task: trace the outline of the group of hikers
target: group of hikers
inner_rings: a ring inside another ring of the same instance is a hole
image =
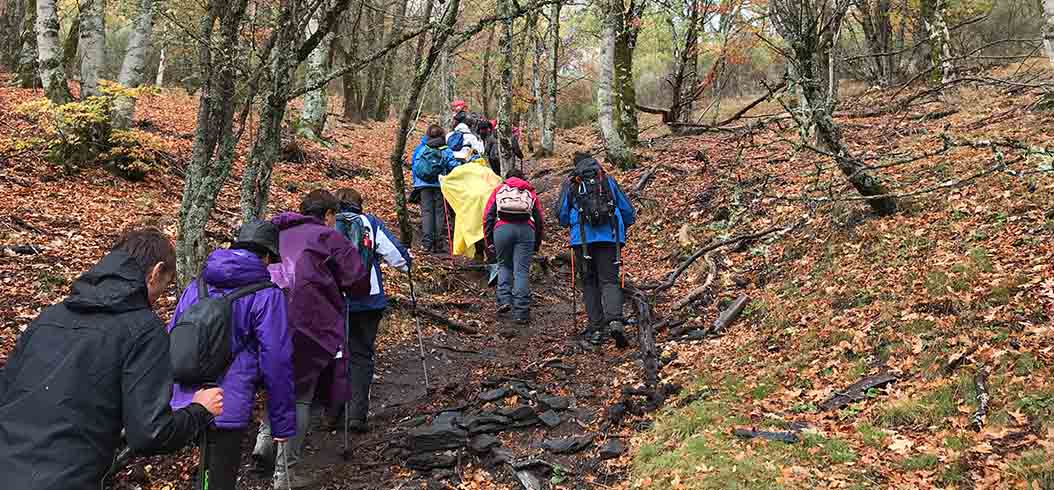
[[[378,329],[387,306],[381,263],[409,273],[412,256],[376,216],[364,211],[364,197],[354,189],[313,190],[302,197],[299,209],[243,224],[229,248],[214,250],[182,293],[167,327],[152,308],[176,277],[176,254],[171,238],[154,227],[126,231],[99,262],[73,282],[69,297],[47,308],[25,329],[0,373],[0,461],[7,487],[30,490],[97,489],[113,471],[116,452],[123,446],[138,456],[171,452],[197,441],[201,449],[198,489],[234,489],[258,389],[266,391],[265,409],[251,454],[256,465],[272,475],[274,489],[304,488],[315,482],[301,467],[314,404],[324,409],[323,426],[366,433]],[[468,129],[461,109],[449,134],[440,126],[429,127],[421,145],[439,151],[438,169],[419,164],[426,151],[420,146],[414,151],[414,182],[422,213],[422,249],[426,252],[442,251],[445,214],[457,212],[455,227],[479,229],[480,238],[461,236],[461,254],[479,253],[497,262],[496,316],[527,324],[530,317],[529,265],[544,236],[544,215],[538,196],[520,168],[511,168],[501,180],[485,161],[487,135]],[[590,324],[582,335],[597,347],[609,336],[622,348],[627,344],[623,325],[619,254],[636,212],[616,182],[588,154],[575,154],[572,171],[553,210],[568,234]],[[489,192],[468,196],[478,185],[471,178],[485,182]],[[462,173],[458,188],[459,168],[481,169]]]

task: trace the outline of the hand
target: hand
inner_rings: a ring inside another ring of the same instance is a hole
[[[192,398],[192,402],[201,405],[215,417],[220,415],[223,410],[223,388],[210,388],[197,391]]]

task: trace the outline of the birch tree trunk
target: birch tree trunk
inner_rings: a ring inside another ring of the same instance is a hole
[[[237,93],[235,84],[237,71],[234,61],[238,57],[240,37],[239,28],[246,9],[247,0],[235,0],[230,3],[224,0],[210,0],[207,11],[199,26],[197,52],[201,83],[199,105],[191,160],[187,168],[179,216],[179,234],[176,247],[177,255],[177,279],[182,289],[197,272],[209,249],[205,234],[205,229],[215,205],[217,196],[228,178],[234,161],[237,139],[233,130],[233,118]],[[213,37],[217,23],[220,31],[215,41]],[[241,120],[244,125],[246,109]]]
[[[635,82],[633,74],[633,55],[638,37],[645,0],[630,0],[628,8],[623,9],[623,2],[620,0],[611,2],[612,15],[617,15],[616,32],[616,39],[614,49],[614,88],[615,92],[616,112],[618,123],[616,127],[626,145],[632,147],[637,145],[639,136],[638,125]]]
[[[415,76],[410,86],[407,101],[402,109],[395,141],[389,158],[393,184],[393,190],[400,233],[400,240],[409,245],[412,241],[412,229],[406,204],[406,190],[404,172],[406,145],[411,122],[414,117],[421,93],[439,57],[447,52],[445,45],[456,23],[461,0],[448,0],[442,23],[433,33],[432,43],[427,55],[418,60],[415,70]]]
[[[80,16],[80,48],[83,54],[80,73],[81,91],[81,98],[100,95],[99,84],[99,73],[105,61],[105,26],[104,22],[105,0],[89,0],[88,4],[81,9]]]
[[[489,116],[491,114],[492,84],[490,68],[493,48],[494,30],[493,24],[488,30],[482,61],[481,87],[480,89],[483,114]]]
[[[440,56],[440,93],[445,108],[449,108],[456,97],[456,86],[454,74],[452,46],[450,48],[443,50]]]
[[[603,18],[600,54],[601,58],[599,78],[597,82],[597,97],[598,119],[601,135],[606,147],[607,160],[621,168],[626,169],[634,167],[636,163],[635,157],[618,130],[615,115],[616,97],[613,91],[616,81],[615,69],[616,57],[615,50],[619,13],[605,12]]]
[[[163,46],[160,51],[160,55],[158,65],[157,73],[154,84],[155,86],[160,88],[164,85],[166,65],[166,50]]]
[[[1044,29],[1043,33],[1045,52],[1050,63],[1054,64],[1054,0],[1043,0],[1044,22]]]
[[[140,0],[139,11],[133,26],[133,30],[129,38],[129,42],[118,78],[118,83],[127,88],[135,88],[141,85],[145,76],[146,58],[152,40],[154,0]],[[111,118],[111,123],[114,128],[123,129],[130,127],[133,119],[135,107],[135,98],[124,95],[120,95],[115,98]]]
[[[526,137],[528,149],[532,154],[535,153],[533,132],[530,127],[535,126],[540,134],[545,124],[545,106],[541,88],[542,82],[542,66],[544,62],[544,40],[535,27],[531,33],[534,50],[533,54],[531,94],[533,101],[532,105],[534,117],[529,120],[528,127],[525,135]]]
[[[59,23],[56,10],[56,0],[37,0],[36,30],[37,38],[38,64],[42,86],[47,97],[52,103],[61,104],[69,101],[70,95],[66,77],[63,69],[59,38]]]
[[[394,65],[398,55],[399,49],[397,48],[389,52],[385,58],[382,81],[377,105],[374,109],[373,118],[378,121],[383,121],[387,119],[390,110],[392,97],[392,80],[394,69]],[[393,21],[393,25],[388,38],[389,42],[398,38],[402,33],[404,23],[408,4],[408,0],[399,0],[397,15]]]
[[[949,42],[950,36],[948,27],[945,21],[944,12],[946,5],[944,0],[922,0],[920,7],[922,14],[925,31],[929,42],[931,67],[935,68],[931,77],[932,81],[936,83],[948,83],[953,77],[953,71],[954,67],[951,58]],[[1044,8],[1051,0],[1044,0]],[[1044,37],[1046,46],[1046,34]]]
[[[20,44],[17,63],[17,71],[20,88],[36,88],[41,86],[38,64],[37,36],[35,32],[35,27],[37,16],[37,5],[36,0],[28,0],[23,4],[24,12],[20,29]]]
[[[560,31],[560,24],[561,2],[554,2],[550,7],[550,22],[548,32],[548,39],[550,47],[549,59],[550,63],[550,70],[547,89],[548,102],[542,131],[541,156],[552,156],[554,152],[554,140],[557,115],[557,99],[559,67],[559,51],[561,42]]]
[[[301,135],[317,140],[322,137],[328,110],[326,87],[323,87],[306,93],[303,98],[303,106],[300,120],[301,124]],[[311,51],[305,64],[305,85],[315,85],[323,80],[329,69],[328,63],[332,36],[327,34],[315,49]],[[306,27],[305,38],[309,38],[318,31],[319,25],[326,13],[326,9],[319,7],[309,20]],[[281,113],[285,112],[283,107]]]
[[[501,34],[499,40],[499,50],[501,59],[499,104],[497,117],[498,121],[499,156],[501,174],[503,178],[512,167],[514,159],[512,148],[512,69],[513,45],[512,27],[513,21],[510,17],[510,0],[498,0],[498,14],[504,18],[501,25]]]

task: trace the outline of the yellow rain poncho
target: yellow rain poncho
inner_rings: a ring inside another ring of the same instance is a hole
[[[483,222],[483,214],[491,193],[501,182],[500,177],[494,173],[484,160],[478,159],[458,166],[447,175],[439,178],[441,189],[444,197],[455,212],[455,219],[451,250],[453,255],[461,255],[467,257],[473,257],[475,253],[474,243],[484,239]]]

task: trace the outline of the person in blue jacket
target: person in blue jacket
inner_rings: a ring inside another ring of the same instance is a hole
[[[627,346],[623,322],[623,297],[620,281],[620,248],[626,241],[626,229],[635,222],[636,212],[615,180],[604,173],[599,163],[588,154],[576,153],[574,157],[575,170],[563,185],[555,211],[561,225],[569,229],[570,244],[573,249],[586,310],[590,323],[584,334],[592,344],[600,346],[609,332],[620,348]],[[584,219],[583,210],[601,217],[590,220]],[[595,178],[600,184],[591,187],[581,183],[590,181]]]
[[[347,297],[347,320],[348,328],[346,369],[338,369],[337,378],[347,374],[346,386],[349,391],[347,409],[348,429],[360,433],[368,431],[366,419],[368,414],[370,386],[374,375],[375,364],[374,360],[376,336],[387,304],[380,264],[382,260],[395,269],[405,272],[409,270],[411,258],[407,250],[390,232],[379,218],[363,211],[363,199],[358,191],[349,188],[336,191],[336,196],[340,203],[340,211],[337,215],[336,230],[350,240],[357,240],[352,232],[353,226],[357,226],[361,234],[360,246],[370,247],[370,290],[367,296]]]
[[[445,248],[446,219],[444,209],[446,205],[437,179],[433,182],[427,181],[412,170],[414,192],[419,200],[421,208],[422,223],[421,242],[423,248],[426,252],[443,253]],[[413,153],[411,163],[415,163],[425,149],[429,147],[443,151],[446,169],[442,174],[444,175],[461,163],[454,159],[453,152],[446,146],[446,134],[444,129],[437,125],[430,125]]]

